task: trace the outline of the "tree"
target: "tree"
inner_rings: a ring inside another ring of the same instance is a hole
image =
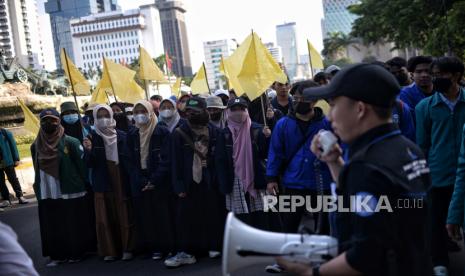
[[[374,43],[382,41],[389,41],[394,42],[397,48],[402,48],[411,47],[424,49],[425,53],[438,56],[447,53],[453,54],[463,58],[465,57],[465,39],[463,29],[465,22],[465,0],[361,0],[359,4],[354,5],[348,8],[351,12],[359,16],[353,23],[352,36],[362,38],[365,43]]]
[[[324,42],[324,48],[321,54],[327,59],[332,60],[336,60],[344,58],[348,56],[347,51],[347,47],[352,44],[356,43],[356,40],[350,36],[341,32],[336,32],[330,33],[328,37],[324,39],[323,44]]]

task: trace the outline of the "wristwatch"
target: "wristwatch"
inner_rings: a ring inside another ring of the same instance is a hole
[[[312,270],[312,276],[320,276],[320,265],[317,265],[313,267]]]

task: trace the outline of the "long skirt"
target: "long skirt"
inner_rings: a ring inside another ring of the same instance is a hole
[[[53,260],[80,259],[87,253],[95,251],[95,230],[89,219],[93,215],[93,210],[91,210],[88,197],[84,196],[79,198],[71,199],[47,199],[38,201],[39,218],[42,246],[42,252],[44,257],[49,257]]]
[[[192,254],[204,254],[209,251],[216,251],[221,250],[224,227],[225,216],[226,214],[222,199],[224,197],[215,192],[210,189],[203,182],[199,184],[195,183],[191,183],[186,198],[177,198],[176,234],[177,244],[178,251],[183,251]]]
[[[137,249],[142,252],[149,253],[167,253],[174,252],[175,248],[175,233],[174,222],[175,208],[174,201],[175,199],[173,194],[165,189],[156,186],[155,189],[143,192],[140,196],[133,198],[134,211],[136,222]]]
[[[125,252],[132,252],[135,244],[134,225],[131,207],[130,200],[124,193],[123,189],[123,185],[120,174],[119,167],[110,161],[107,161],[111,177],[112,191],[103,193],[95,192],[95,205],[96,223],[98,246],[98,252],[100,256],[106,256],[119,257]]]

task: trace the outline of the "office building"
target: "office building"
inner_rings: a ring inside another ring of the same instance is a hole
[[[296,22],[291,22],[276,26],[277,46],[281,47],[284,64],[288,75],[291,81],[296,75],[297,66],[299,63],[299,59],[298,48]]]
[[[225,40],[220,40],[204,42],[205,65],[207,74],[207,77],[210,89],[215,89],[224,88],[225,83],[222,78],[222,73],[220,73],[219,69],[221,58],[226,58],[230,56],[234,51],[238,47],[235,41],[231,39],[223,39]]]

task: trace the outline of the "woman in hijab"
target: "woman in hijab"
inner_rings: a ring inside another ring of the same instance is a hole
[[[199,97],[192,97],[186,104],[186,113],[188,121],[174,130],[171,136],[171,161],[172,167],[171,171],[172,175],[171,179],[174,191],[178,197],[177,202],[176,231],[177,249],[178,254],[164,261],[167,267],[178,267],[183,265],[196,263],[196,259],[194,255],[205,253],[214,248],[209,248],[209,244],[208,239],[210,238],[208,225],[211,218],[206,202],[207,198],[207,193],[210,183],[210,172],[213,161],[212,150],[214,145],[211,141],[215,134],[215,130],[209,125],[209,115],[207,111],[206,103],[204,99]]]
[[[186,121],[185,119],[181,118],[177,109],[176,108],[176,103],[173,99],[169,98],[161,101],[160,108],[160,113],[159,118],[161,123],[162,122],[166,125],[170,132],[171,134],[175,128]]]
[[[73,137],[79,140],[82,145],[83,138],[87,136],[88,132],[84,127],[80,117],[79,111],[74,102],[63,102],[60,107],[61,112],[60,116],[61,120],[61,124],[63,127],[66,135]]]
[[[115,103],[110,104],[110,106],[113,112],[113,117],[116,122],[116,129],[119,130],[126,132],[128,131],[130,123],[126,115],[125,110],[125,104],[123,103],[117,102],[119,103],[113,102]]]
[[[55,266],[66,261],[76,262],[82,259],[87,252],[91,252],[95,250],[94,230],[89,221],[92,212],[86,199],[86,187],[85,183],[87,175],[86,169],[82,159],[83,151],[79,140],[65,134],[65,129],[61,126],[59,113],[53,109],[48,109],[41,112],[40,117],[40,128],[39,133],[31,148],[35,173],[34,190],[38,201],[39,217],[43,256],[51,259],[47,266]]]
[[[129,153],[131,186],[135,217],[136,218],[137,246],[140,250],[151,254],[152,259],[159,260],[174,249],[174,220],[174,195],[170,186],[169,141],[170,132],[164,123],[159,123],[150,102],[143,100],[137,102],[133,110],[135,122],[135,127],[129,131],[127,144]]]
[[[218,178],[220,191],[226,196],[226,207],[230,212],[234,212],[238,218],[251,225],[263,229],[268,229],[268,219],[263,211],[263,197],[266,191],[265,168],[264,164],[268,153],[269,138],[271,134],[270,129],[264,129],[262,126],[252,122],[249,116],[247,106],[247,102],[241,98],[237,98],[228,102],[227,117],[227,126],[217,139],[215,161],[216,171]]]
[[[132,252],[134,245],[134,235],[132,217],[130,207],[130,189],[128,184],[126,145],[126,136],[124,132],[115,129],[116,123],[113,117],[113,111],[108,105],[99,105],[94,108],[93,113],[95,120],[95,130],[84,140],[85,156],[88,167],[92,169],[91,173],[92,187],[94,191],[97,235],[98,245],[98,252],[100,256],[104,257],[104,261],[113,261],[121,257],[123,261],[132,259]]]

